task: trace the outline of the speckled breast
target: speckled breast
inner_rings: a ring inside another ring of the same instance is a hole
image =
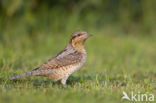
[[[86,56],[85,55],[83,59],[82,57],[82,62],[75,64],[70,65],[62,67],[61,67],[57,69],[52,73],[48,75],[49,78],[55,81],[56,81],[60,80],[66,76],[69,76],[76,71],[80,69],[80,67],[82,67],[86,60]]]

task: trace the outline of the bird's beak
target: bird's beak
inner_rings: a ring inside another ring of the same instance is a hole
[[[87,34],[87,37],[91,37],[93,35],[91,34]]]

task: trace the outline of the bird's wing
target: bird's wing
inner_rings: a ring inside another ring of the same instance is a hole
[[[82,53],[75,51],[76,52],[72,52],[67,54],[63,56],[63,52],[58,55],[55,57],[51,59],[39,67],[38,69],[42,70],[51,69],[56,69],[60,67],[67,66],[73,64],[75,64],[81,62],[83,54],[82,56]]]

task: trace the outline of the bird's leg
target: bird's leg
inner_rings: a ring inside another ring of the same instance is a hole
[[[69,76],[65,76],[61,81],[62,86],[63,85],[66,85],[66,82]]]

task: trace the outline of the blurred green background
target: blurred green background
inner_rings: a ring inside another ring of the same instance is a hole
[[[129,94],[133,91],[136,93],[140,92],[149,94],[150,93],[156,94],[156,12],[156,0],[0,0],[0,103],[15,103],[19,102],[26,103],[38,103],[42,102],[51,103],[52,101],[56,103],[62,103],[66,102],[71,103],[78,103],[82,102],[87,103],[94,103],[96,102],[101,103],[105,102],[114,103],[129,102],[121,100],[122,94],[122,90]],[[14,75],[29,71],[37,67],[50,58],[54,56],[65,47],[69,40],[71,34],[77,30],[84,30],[93,35],[93,37],[87,40],[85,46],[88,56],[85,66],[79,71],[73,74],[69,79],[67,83],[69,87],[63,88],[59,83],[55,83],[49,79],[40,77],[22,78],[11,82],[8,78]]]
[[[96,32],[104,30],[105,28],[109,28],[113,29],[114,28],[118,29],[121,33],[127,34],[131,33],[134,35],[138,35],[138,31],[140,35],[154,35],[156,31],[155,27],[156,23],[156,18],[155,7],[156,1],[154,0],[146,1],[148,0],[0,0],[0,29],[1,39],[5,38],[4,34],[15,38],[16,36],[23,35],[28,35],[32,37],[38,35],[38,32],[46,32],[46,34],[51,34],[55,35],[58,33],[62,35],[75,30],[79,29],[83,29],[89,32]],[[118,34],[120,33],[115,33]]]

